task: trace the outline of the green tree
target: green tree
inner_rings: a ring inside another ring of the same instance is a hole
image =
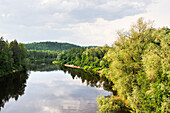
[[[111,49],[108,52],[104,58],[110,63],[108,74],[104,75],[114,83],[113,89],[118,90],[118,95],[122,96],[122,100],[127,100],[132,109],[136,112],[145,112],[149,113],[152,112],[163,113],[168,112],[169,104],[168,92],[169,88],[169,65],[170,59],[169,54],[170,50],[169,46],[170,36],[169,29],[163,28],[156,29],[152,27],[152,22],[145,22],[143,18],[139,18],[136,25],[133,25],[129,33],[123,33],[119,32],[119,40],[114,43],[115,46]]]
[[[17,44],[19,43],[15,40],[13,41],[9,44],[8,45],[8,41],[4,41],[3,37],[1,37],[0,40],[0,65],[1,63],[0,68],[0,75],[8,74],[8,73],[12,72],[12,71],[17,69],[18,70],[22,70],[24,66],[24,68],[25,68],[28,61],[28,59],[26,59],[27,50],[25,48],[22,44]]]

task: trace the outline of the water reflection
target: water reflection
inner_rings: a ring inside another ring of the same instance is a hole
[[[0,97],[2,97],[1,101],[5,104],[5,108],[0,111],[3,113],[96,113],[97,110],[96,99],[98,95],[102,94],[106,96],[113,94],[108,92],[112,88],[107,84],[112,84],[104,78],[100,78],[98,75],[90,72],[86,72],[83,70],[68,68],[64,67],[60,65],[45,65],[43,64],[38,66],[34,65],[31,70],[29,76],[21,73],[15,76],[9,76],[9,78],[4,79],[0,86],[0,91],[2,92],[10,88],[11,92],[9,93],[5,93]],[[6,86],[9,85],[7,89],[2,89]],[[106,89],[107,91],[103,90],[102,88]],[[27,81],[27,88],[26,85],[26,79]],[[23,96],[18,99],[22,94]],[[25,88],[25,94],[23,93]],[[12,99],[16,97],[16,100]]]
[[[86,83],[87,85],[88,86],[100,88],[104,88],[102,89],[106,90],[110,92],[113,92],[113,95],[116,95],[117,93],[117,92],[112,90],[113,83],[104,77],[100,77],[98,74],[93,72],[87,71],[80,69],[69,68],[62,65],[58,65],[46,64],[42,63],[44,64],[35,65],[37,64],[32,64],[32,65],[30,70],[35,71],[41,71],[39,72],[48,71],[46,72],[57,70],[61,70],[65,72],[63,73],[68,73],[72,76],[73,80],[78,78],[81,79],[82,83]]]
[[[77,79],[77,78],[81,79],[82,83],[86,83],[88,87],[89,86],[98,88],[102,88],[107,91],[112,92],[113,92],[113,95],[116,95],[117,93],[117,92],[112,90],[113,83],[104,77],[100,77],[97,73],[92,72],[83,70],[81,69],[77,69],[66,67],[62,65],[57,65],[57,67],[59,70],[63,70],[66,74],[68,72],[72,77],[73,79]]]
[[[15,73],[10,75],[4,76],[0,78],[0,111],[2,107],[3,108],[6,102],[7,102],[12,98],[13,98],[17,101],[19,97],[23,95],[24,93],[24,92],[26,85],[26,81],[28,78],[28,74],[25,72],[18,72],[20,73]]]
[[[38,63],[40,64],[35,63],[30,65],[30,70],[33,71],[37,71],[44,72],[42,71],[48,72],[58,70],[58,67],[55,65],[47,63]]]

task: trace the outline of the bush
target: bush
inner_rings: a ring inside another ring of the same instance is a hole
[[[92,70],[94,71],[99,71],[100,69],[101,68],[97,67]]]
[[[104,96],[100,95],[99,95],[97,99],[97,103],[99,111],[99,113],[112,113],[117,112],[123,110],[125,110],[126,106],[125,108],[125,104],[121,99],[117,99],[113,96],[112,96],[109,98],[105,98]]]
[[[56,64],[62,63],[59,61],[54,61],[51,63]]]
[[[83,67],[85,70],[89,69],[89,66],[85,66]]]

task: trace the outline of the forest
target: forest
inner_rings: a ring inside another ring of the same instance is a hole
[[[157,28],[153,28],[152,23],[146,21],[142,18],[138,19],[137,24],[133,25],[128,33],[123,32],[119,32],[119,39],[115,42],[113,47],[108,51],[104,57],[109,63],[109,70],[102,70],[106,72],[101,75],[105,76],[114,83],[113,89],[117,90],[120,97],[121,103],[127,102],[123,104],[118,103],[118,107],[114,101],[118,99],[113,96],[109,98],[111,99],[106,99],[102,97],[102,96],[98,98],[98,102],[99,108],[101,112],[112,111],[119,109],[123,107],[129,107],[132,112],[161,113],[166,113],[170,112],[169,110],[170,104],[169,94],[170,88],[170,47],[170,29],[166,27],[155,29]]]
[[[33,43],[24,44],[24,45],[27,49],[28,50],[43,50],[58,51],[67,50],[73,48],[80,48],[82,47],[74,44],[66,43],[51,42],[36,42],[38,43],[35,42]]]
[[[28,50],[27,54],[27,58],[29,58],[31,64],[32,63],[50,63],[55,60],[60,52],[61,51],[51,51],[37,50]]]
[[[118,111],[122,109],[126,109],[132,112],[136,112],[143,113],[143,112],[150,113],[166,113],[170,112],[169,110],[170,104],[169,94],[170,88],[170,55],[170,29],[166,27],[156,29],[152,27],[152,22],[148,21],[144,21],[144,18],[139,18],[136,24],[132,25],[131,29],[127,32],[118,32],[118,40],[114,42],[113,46],[111,47],[106,46],[104,47],[80,49],[73,49],[59,53],[55,63],[72,64],[86,68],[91,68],[95,70],[102,70],[102,74],[99,76],[103,76],[114,83],[112,87],[113,90],[117,90],[118,94],[117,96],[111,96],[110,98],[106,98],[100,95],[97,100],[98,102],[98,107],[100,112],[103,113],[109,112],[110,113]]]
[[[103,47],[93,47],[87,48],[76,46],[61,46],[61,44],[59,48],[53,43],[55,45],[48,44],[48,42],[44,45],[40,43],[25,44],[25,46],[15,40],[9,43],[2,38],[0,40],[0,75],[6,74],[12,72],[15,70],[27,69],[29,61],[33,62],[37,61],[41,62],[48,61],[52,62],[55,64],[68,64],[82,67],[86,70],[101,71],[100,77],[105,77],[112,82],[112,90],[117,92],[117,96],[113,95],[109,97],[105,98],[104,96],[100,95],[97,100],[99,112],[102,113],[109,113],[116,112],[122,110],[127,110],[132,112],[143,113],[169,113],[170,103],[169,95],[170,87],[170,34],[170,30],[168,27],[156,28],[153,27],[153,23],[150,21],[146,21],[142,18],[139,18],[136,24],[132,25],[131,29],[127,32],[118,32],[118,39],[110,48],[107,44]],[[49,48],[56,48],[57,49],[51,49]],[[51,50],[53,51],[46,51]]]
[[[85,68],[86,69],[93,69],[97,71],[102,69],[108,67],[108,62],[103,58],[106,53],[109,49],[110,48],[106,45],[105,47],[87,48],[85,48],[77,49],[73,48],[69,50],[63,51],[59,53],[55,62],[52,63],[72,64],[76,66],[80,66]]]
[[[25,70],[28,68],[29,59],[25,57],[27,56],[27,50],[24,46],[23,44],[19,43],[15,40],[9,43],[7,42],[9,41],[4,41],[4,40],[2,36],[0,39],[0,76],[14,72],[18,71]]]

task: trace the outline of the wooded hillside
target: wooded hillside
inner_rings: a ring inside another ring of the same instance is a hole
[[[72,44],[66,43],[51,42],[36,42],[38,43],[35,42],[33,43],[24,44],[24,45],[27,49],[28,50],[45,50],[56,51],[67,50],[73,48],[82,48],[80,46]]]

